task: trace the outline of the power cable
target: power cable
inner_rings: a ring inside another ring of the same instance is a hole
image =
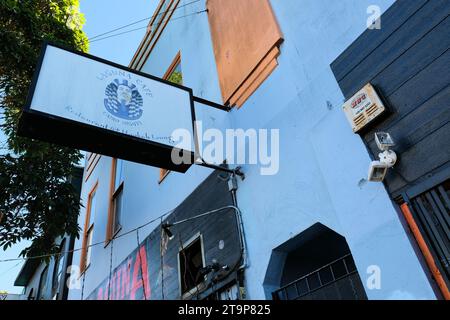
[[[130,26],[132,26],[144,21],[151,20],[156,17],[164,14],[168,12],[173,12],[184,7],[191,5],[200,1],[201,0],[194,0],[196,1],[189,2],[185,4],[178,6],[173,9],[168,10],[160,12],[149,17],[144,18],[130,23],[113,29],[94,36],[88,39],[89,43],[90,41],[95,39],[111,33],[116,31],[121,30]]]
[[[164,235],[164,231],[162,227],[163,225],[163,218],[161,218],[160,221],[160,227],[161,225],[160,232],[160,258],[161,278],[161,294],[162,300],[165,300],[164,285],[164,250],[165,240],[163,244]]]
[[[226,209],[231,209],[235,210],[235,214],[240,215],[240,211],[239,208],[233,205],[223,207],[208,211],[198,215],[177,221],[177,218],[175,209],[170,210],[156,218],[151,220],[112,239],[112,241],[136,231],[136,235],[138,244],[138,250],[141,261],[141,277],[144,289],[144,297],[147,301],[145,282],[143,277],[142,264],[142,260],[140,250],[139,229],[140,229],[160,219],[162,225],[164,217],[172,213],[174,213],[175,222],[168,225],[173,226],[200,218],[210,214],[216,213]],[[196,282],[188,263],[184,246],[181,237],[181,233],[178,229],[178,237],[180,244],[180,254],[183,254],[185,268],[183,276],[184,285],[187,287],[186,277],[188,271],[191,278],[195,284]],[[12,259],[8,259],[0,260],[2,262],[14,261],[53,256],[64,254],[81,250],[81,248],[77,248],[77,249],[45,255],[31,257]],[[225,278],[238,268],[243,258],[245,250],[245,243],[244,241],[239,259],[223,279]],[[108,300],[110,299],[111,291],[112,265],[113,245],[111,242],[110,269],[108,291]],[[200,290],[198,285],[194,285],[196,289],[188,291],[188,296],[184,299],[191,299],[195,296],[199,299]],[[83,299],[84,293],[84,284],[86,275],[84,272],[82,282],[81,299]],[[90,247],[95,246],[100,244],[104,244],[104,241],[87,246]],[[161,230],[161,242],[163,237],[163,230]],[[238,230],[239,228],[239,222],[238,224]],[[162,266],[163,271],[164,266]],[[239,232],[241,234],[240,229]]]
[[[143,26],[145,27],[141,27],[133,29],[103,37],[94,39],[92,40],[88,40],[90,44],[91,43],[92,43],[110,38],[115,37],[126,34],[136,31],[141,30],[145,28],[147,28],[147,26]],[[204,10],[203,10],[195,12],[181,16],[173,18],[174,19],[170,19],[166,22],[171,22],[184,18],[200,14],[209,10],[206,9]],[[161,21],[159,24],[160,24],[163,22]]]
[[[114,239],[115,238],[111,239],[110,254],[110,266],[109,273],[108,290],[108,300],[110,300],[111,292],[112,274],[113,256],[113,249]]]
[[[22,261],[19,261],[19,262],[15,264],[15,265],[10,268],[6,270],[2,273],[0,274],[0,278],[1,277],[8,273],[14,269],[22,263]]]
[[[140,261],[141,280],[142,282],[143,292],[144,300],[147,300],[146,291],[146,283],[144,280],[144,274],[142,266],[143,266],[143,262],[141,254],[140,246],[139,231],[140,230],[136,230],[137,244],[137,248]],[[144,244],[144,249],[145,247],[145,242]]]
[[[136,231],[138,244],[140,244],[138,230],[158,220],[163,221],[163,217],[175,212],[175,222],[168,225],[173,226],[200,218],[227,209],[234,209],[236,214],[240,216],[240,212],[239,208],[233,205],[229,205],[221,208],[208,211],[198,215],[177,221],[175,209],[170,210],[156,218],[145,223],[120,235],[116,236],[113,240],[117,239]],[[178,229],[178,236],[180,244],[180,253],[183,255],[185,267],[183,278],[185,287],[187,288],[186,277],[188,271],[192,280],[196,282],[188,265],[185,249],[181,237],[181,233]],[[51,254],[22,258],[8,259],[0,260],[0,262],[19,261],[30,259],[49,257],[82,250],[82,248],[78,248],[72,250]],[[245,253],[245,240],[241,245],[241,254],[238,260],[228,273],[227,276],[237,269]],[[111,245],[110,268],[110,278],[108,290],[108,300],[110,296],[111,275],[112,269],[112,243]],[[189,299],[196,295],[198,300],[200,292],[198,285],[197,285],[194,292],[189,292]],[[92,244],[88,247],[104,244],[104,241]],[[83,296],[85,275],[84,273],[83,279],[82,298]],[[144,289],[144,297],[146,298],[145,293],[145,283],[142,277]],[[242,237],[241,231],[239,229],[240,237]],[[142,267],[141,269],[141,276],[143,277]],[[140,256],[140,249],[138,245],[139,254]],[[161,232],[161,237],[162,239],[163,232]],[[238,230],[240,225],[238,221]],[[245,267],[245,263],[244,265],[240,267]]]
[[[76,249],[50,254],[40,255],[28,257],[14,258],[6,259],[2,259],[1,258],[0,263],[5,262],[17,261],[21,261],[31,259],[40,259],[50,257],[57,255],[76,252],[81,250],[84,248],[76,248]],[[141,229],[172,213],[175,209],[172,209],[154,219],[151,220],[137,227],[119,235],[113,239],[117,239],[125,236],[139,229]],[[106,242],[102,241],[100,242],[94,243],[85,247],[88,248],[93,247],[104,243]]]
[[[18,258],[4,259],[0,260],[0,264],[2,262],[21,261],[29,259],[40,259],[57,255],[61,255],[63,254],[76,252],[82,250],[82,248],[76,248],[76,249],[50,254]],[[219,212],[226,209],[233,209],[237,211],[235,213],[240,215],[240,211],[238,207],[234,206],[226,206],[221,208],[208,211],[199,215],[178,221],[171,224],[172,226],[186,222],[191,221],[210,214]],[[114,239],[117,239],[136,231],[145,227],[159,220],[175,211],[175,208],[163,214],[158,217],[153,219],[142,225],[128,231],[115,237]],[[104,244],[104,240],[100,242],[94,243],[85,248],[88,248],[102,244]],[[245,251],[245,241],[241,250],[243,254]]]

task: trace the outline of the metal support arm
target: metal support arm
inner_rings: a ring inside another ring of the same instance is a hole
[[[230,174],[239,176],[242,180],[245,180],[245,174],[240,170],[243,169],[239,166],[233,169],[226,168],[218,165],[211,164],[204,162],[198,162],[197,164],[201,166],[217,170],[224,172],[230,173]]]
[[[207,105],[214,108],[224,111],[228,112],[231,111],[232,108],[228,105],[223,105],[210,101],[199,97],[193,96],[193,100],[201,104]]]

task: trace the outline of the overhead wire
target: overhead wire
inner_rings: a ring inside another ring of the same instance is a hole
[[[80,251],[84,248],[78,248],[74,249],[50,254],[45,254],[41,255],[26,257],[14,258],[4,259],[0,259],[0,263],[5,262],[18,261],[22,261],[30,259],[39,259],[51,257],[68,253],[71,253],[75,252]],[[117,239],[125,236],[129,234],[145,227],[151,224],[172,213],[175,209],[172,209],[157,217],[143,224],[124,233],[118,235],[113,239]],[[88,246],[86,246],[86,248],[90,248],[105,243],[105,241],[99,241],[101,242],[94,243]]]
[[[5,275],[14,269],[22,263],[22,261],[20,261],[14,265],[0,274],[0,278],[1,277]]]
[[[90,44],[95,42],[104,40],[122,35],[147,28],[147,26],[142,26],[144,27],[141,27],[129,30],[115,34],[114,34],[100,38],[97,38],[92,40],[88,40]],[[203,13],[209,11],[206,9],[198,11],[192,13],[173,18],[168,20],[167,22],[172,22],[180,19],[185,18]],[[161,24],[162,20],[161,22],[158,24]]]
[[[88,41],[90,41],[103,36],[122,29],[135,25],[144,21],[152,20],[153,19],[168,12],[173,12],[184,7],[191,5],[200,1],[201,0],[196,0],[177,6],[173,9],[168,10],[160,12],[149,17],[144,18],[130,23],[113,29],[94,36],[88,39]]]
[[[110,259],[109,272],[108,289],[108,300],[112,299],[111,298],[111,285],[112,281],[113,265],[113,249],[114,239],[115,238],[111,239],[110,254]],[[136,232],[138,232],[137,229]]]
[[[144,278],[143,264],[144,264],[142,259],[141,252],[141,247],[139,234],[139,230],[136,230],[137,246],[138,254],[140,263],[139,264],[140,266],[141,278],[143,290],[143,294],[144,300],[147,300],[147,292],[146,294],[147,283]],[[145,249],[145,241],[143,245]]]
[[[164,286],[164,256],[165,250],[164,245],[165,247],[164,235],[164,231],[162,227],[163,225],[163,218],[161,218],[160,221],[160,258],[161,278],[161,296],[163,301],[165,299]]]
[[[238,208],[234,206],[226,206],[218,209],[211,210],[201,214],[178,221],[176,215],[176,209],[172,209],[157,217],[141,225],[115,237],[113,240],[120,238],[133,232],[136,232],[137,241],[138,245],[139,257],[141,260],[140,253],[140,247],[139,230],[159,220],[162,222],[164,217],[172,213],[175,213],[175,222],[172,223],[172,226],[197,219],[213,213],[216,213],[225,209],[234,209],[240,212]],[[187,272],[189,272],[191,279],[196,283],[195,279],[188,265],[185,248],[182,242],[180,229],[178,230],[178,234],[180,245],[180,251],[179,253],[183,255],[185,267],[183,278],[185,287],[187,287],[186,278]],[[28,257],[0,260],[0,262],[6,262],[49,257],[82,250],[82,248],[78,248],[72,250],[50,254]],[[111,253],[110,257],[108,289],[108,301],[110,298],[111,291],[112,267],[112,243],[111,246]],[[190,299],[195,296],[199,298],[200,291],[198,285],[196,285],[194,290],[188,291],[189,296],[185,297]],[[146,285],[143,275],[142,264],[141,267],[141,280],[143,285],[144,295],[144,300],[148,299],[147,295],[145,291]],[[241,256],[228,274],[234,271],[239,264],[242,258],[242,253],[246,249],[242,248]],[[84,298],[84,283],[86,274],[84,273],[81,293],[82,299]],[[102,244],[104,244],[104,240],[87,246],[87,248]],[[14,266],[17,266],[20,262]],[[164,277],[163,273],[161,277]],[[162,238],[162,231],[161,236]]]
[[[175,7],[175,8],[160,12],[149,17],[144,18],[122,26],[113,29],[96,35],[92,37],[88,38],[88,42],[91,43],[122,35],[126,34],[146,28],[148,28],[148,25],[136,28],[122,32],[109,35],[112,33],[126,28],[137,24],[147,20],[153,20],[156,16],[164,15],[169,12],[171,13],[179,9],[196,3],[201,0],[195,0]],[[188,14],[173,18],[172,19],[170,14],[168,19],[162,19],[157,23],[157,28],[164,22],[166,23],[178,20],[184,18],[202,13],[209,11],[206,9],[194,12]]]

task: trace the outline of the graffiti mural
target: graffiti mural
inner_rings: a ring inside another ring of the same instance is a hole
[[[151,299],[151,289],[149,284],[150,280],[149,276],[148,247],[148,241],[145,241],[139,248],[135,250],[116,268],[111,272],[111,276],[105,279],[98,288],[91,293],[88,299],[95,300],[134,300]]]

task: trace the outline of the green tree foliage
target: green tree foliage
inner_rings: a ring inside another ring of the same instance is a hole
[[[56,252],[53,239],[66,233],[78,236],[79,230],[77,223],[80,204],[74,188],[69,179],[73,168],[81,159],[80,153],[75,150],[17,136],[16,131],[21,112],[24,105],[43,41],[47,40],[85,52],[89,49],[87,37],[81,29],[84,23],[84,16],[80,14],[78,0],[0,0],[0,105],[1,127],[7,138],[0,151],[0,245],[4,250],[23,239],[32,240],[32,245],[21,253],[25,256],[38,255]]]
[[[183,82],[182,79],[182,73],[177,71],[174,71],[169,77],[167,80],[173,83],[180,84],[181,86]]]

